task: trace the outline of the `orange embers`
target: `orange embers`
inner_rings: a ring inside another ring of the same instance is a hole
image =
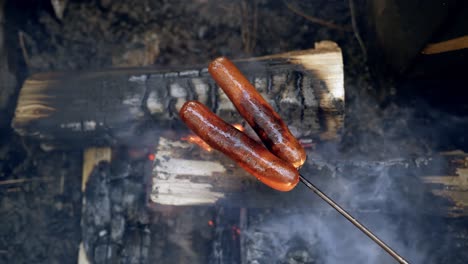
[[[199,146],[206,151],[211,152],[213,149],[204,141],[198,136],[193,134],[191,134],[184,137],[183,137],[180,139]]]
[[[240,131],[244,132],[245,130],[245,128],[241,125],[243,124],[235,123],[237,124],[233,124],[231,125]]]

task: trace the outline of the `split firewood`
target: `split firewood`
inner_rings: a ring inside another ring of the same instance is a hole
[[[442,170],[431,173],[433,174],[422,177],[424,183],[428,184],[430,191],[436,196],[446,201],[448,205],[447,210],[447,214],[453,216],[468,216],[468,153],[461,151],[452,151],[450,152],[445,152],[441,153],[441,157],[444,162],[444,166]]]
[[[62,147],[85,146],[132,143],[149,144],[157,140],[158,132],[184,126],[179,122],[177,111],[186,100],[196,99],[207,105],[225,120],[232,123],[239,123],[242,119],[227,98],[210,77],[205,67],[181,69],[167,69],[161,70],[150,68],[117,69],[87,72],[61,72],[37,74],[27,79],[21,90],[15,115],[12,125],[17,133]],[[297,136],[305,136],[322,140],[337,139],[343,126],[344,108],[343,64],[340,48],[334,42],[321,42],[313,49],[236,61],[236,63],[261,92],[275,107]]]
[[[359,197],[363,197],[364,210],[384,210],[388,210],[393,198],[398,199],[398,204],[405,200],[405,203],[421,202],[421,198],[411,201],[417,197],[422,197],[431,203],[431,207],[418,205],[414,208],[424,214],[433,214],[453,217],[468,214],[468,154],[461,152],[452,152],[411,158],[376,161],[365,161],[346,158],[333,160],[321,160],[310,156],[301,171],[319,186],[329,186],[322,189],[342,203],[350,211],[359,211]],[[183,139],[161,137],[156,148],[152,177],[152,188],[149,195],[151,207],[156,208],[163,206],[184,206],[221,205],[232,207],[262,208],[287,207],[293,206],[313,210],[330,210],[314,198],[307,189],[300,185],[290,192],[284,193],[275,191],[265,186],[238,166],[233,161],[216,151],[209,151]],[[382,182],[386,184],[393,183],[386,187],[391,194],[383,201],[373,200],[368,192],[380,186]],[[353,208],[346,204],[351,201],[357,207]],[[345,191],[352,191],[346,197]],[[381,213],[393,213],[385,211]]]

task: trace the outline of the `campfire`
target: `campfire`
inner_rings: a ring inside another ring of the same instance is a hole
[[[223,210],[216,210],[210,219],[205,221],[213,234],[211,260],[250,263],[265,259],[286,258],[300,259],[305,262],[324,261],[323,256],[311,248],[323,241],[340,240],[333,232],[326,236],[315,228],[301,234],[301,228],[291,230],[291,234],[282,232],[277,222],[288,221],[305,226],[304,218],[326,229],[326,222],[346,226],[345,222],[339,223],[331,210],[318,203],[304,187],[286,195],[268,189],[229,159],[216,152],[204,141],[181,126],[175,113],[187,99],[198,98],[214,109],[216,113],[233,123],[238,130],[244,131],[256,140],[260,141],[249,126],[242,125],[240,118],[226,96],[206,75],[206,69],[177,71],[158,73],[154,71],[83,73],[75,77],[76,83],[84,83],[86,87],[100,87],[103,83],[123,81],[129,85],[113,98],[121,103],[108,105],[100,102],[86,103],[87,112],[79,110],[82,103],[77,94],[59,93],[55,96],[43,97],[43,93],[55,93],[70,76],[61,74],[33,76],[24,83],[13,124],[19,134],[37,137],[51,146],[72,136],[84,143],[114,144],[109,138],[121,145],[137,142],[128,150],[115,152],[107,148],[91,149],[85,157],[83,188],[85,192],[83,255],[87,258],[100,258],[95,236],[103,236],[119,244],[126,229],[125,222],[132,210],[115,223],[111,220],[112,229],[110,234],[93,219],[107,219],[114,213],[111,200],[96,201],[96,197],[111,195],[112,188],[96,189],[114,178],[138,177],[136,189],[131,190],[133,198],[118,207],[131,205],[142,198],[148,202],[131,214],[141,215],[152,214],[174,215],[188,207],[222,206]],[[350,159],[322,159],[316,151],[316,142],[339,142],[343,121],[344,95],[340,69],[340,50],[333,42],[316,44],[317,49],[263,57],[239,62],[260,93],[285,116],[290,128],[309,153],[310,157],[302,170],[313,176],[320,185],[337,184],[347,192],[361,192],[354,181],[347,184],[346,171],[352,171],[355,178],[357,174],[376,175],[368,186],[378,187],[389,179],[386,171],[397,169],[413,173],[433,167],[426,163],[422,166],[411,159],[375,162]],[[372,212],[383,214],[398,214],[398,210],[393,208],[383,211],[380,202],[391,201],[386,193],[393,193],[400,190],[385,190],[374,202],[362,201],[366,208],[355,207],[344,202],[354,215]],[[291,215],[279,217],[277,221],[253,224],[264,216],[266,208],[282,209],[291,208]],[[189,249],[191,242],[189,233],[181,233],[172,239],[190,255],[196,254]],[[112,155],[117,155],[116,161],[133,169],[113,172],[108,163],[114,164]],[[154,236],[144,230],[143,234],[148,244],[140,245],[140,250],[151,251]],[[387,258],[373,248],[361,257],[378,259]],[[466,154],[448,155],[448,161],[460,166],[467,164],[455,161]],[[438,180],[431,175],[421,173],[417,175],[427,183],[434,183]],[[62,107],[58,101],[76,101],[76,108]],[[334,64],[319,64],[323,56],[335,58]],[[405,252],[395,239],[384,234],[385,238]],[[303,213],[303,210],[320,214],[322,218]],[[360,241],[362,245],[372,248],[368,241]],[[271,248],[286,248],[281,251],[267,251]],[[165,104],[172,109],[168,112],[162,111]],[[150,123],[150,119],[157,120],[157,127]],[[321,250],[330,251],[325,245],[320,245]],[[457,214],[458,208],[451,208],[452,214]],[[434,157],[420,157],[417,159],[430,160]],[[354,231],[346,231],[354,236],[360,236]],[[209,91],[215,98],[203,95]],[[151,216],[144,222],[151,225]],[[108,208],[108,212],[101,212],[101,208]],[[90,192],[85,186],[94,186]],[[131,126],[123,126],[131,121]],[[78,122],[72,120],[88,120]]]
[[[334,4],[317,1],[223,1],[199,0],[185,3],[139,0],[135,2],[95,1],[40,1],[33,5],[10,1],[0,8],[4,31],[0,31],[0,58],[6,66],[5,89],[0,94],[0,108],[9,105],[10,116],[0,122],[13,143],[0,146],[0,159],[7,154],[25,159],[12,165],[0,162],[0,190],[5,196],[2,206],[5,217],[0,233],[6,242],[0,245],[0,262],[77,262],[81,264],[98,263],[285,263],[394,263],[464,263],[466,237],[468,158],[464,129],[466,125],[464,94],[450,87],[461,87],[458,72],[466,66],[460,61],[466,51],[466,36],[444,35],[440,28],[458,20],[449,23],[429,10],[465,10],[449,1],[443,5],[401,5],[388,1],[346,1]],[[274,190],[244,170],[236,161],[224,156],[206,134],[196,134],[188,129],[179,114],[186,101],[199,102],[231,126],[232,135],[245,135],[277,157],[267,141],[233,103],[233,99],[210,74],[209,61],[218,56],[229,57],[259,93],[284,122],[307,156],[303,165],[281,159],[293,167],[302,182],[284,192]],[[22,229],[34,231],[28,235],[20,235]],[[404,24],[408,13],[414,23]],[[4,96],[15,99],[6,105]],[[30,10],[18,16],[18,10]]]

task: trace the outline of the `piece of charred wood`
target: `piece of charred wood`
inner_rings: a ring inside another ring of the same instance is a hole
[[[431,192],[436,196],[447,202],[447,213],[452,216],[468,216],[468,153],[461,151],[452,151],[450,152],[442,152],[440,158],[443,165],[439,171],[434,171],[430,174],[423,177],[423,181],[427,184]]]
[[[104,166],[97,167],[102,162],[111,162],[111,148],[86,148],[83,154],[82,185],[82,191],[86,193],[86,187],[91,176],[93,173],[94,176],[90,184],[91,191],[88,189],[88,195],[84,195],[82,199],[83,210],[82,211],[82,234],[83,240],[80,244],[79,253],[77,263],[80,264],[84,264],[95,263],[95,261],[90,261],[90,259],[94,260],[94,244],[99,236],[96,234],[101,230],[108,230],[103,226],[109,224],[111,220],[111,215],[109,195],[109,188],[105,183],[107,179],[108,171]],[[91,200],[89,204],[86,204],[86,196]],[[105,256],[107,253],[107,249],[104,253]],[[100,175],[102,179],[98,179]],[[93,243],[93,247],[89,245]]]
[[[386,214],[412,213],[447,216],[468,216],[468,195],[467,180],[468,154],[456,152],[449,154],[445,153],[416,157],[378,161],[358,160],[348,157],[338,157],[332,160],[323,160],[311,155],[301,170],[302,174],[314,182],[344,207],[354,212],[373,211]],[[156,210],[165,210],[167,206],[184,206],[221,205],[230,207],[263,208],[285,208],[296,207],[311,210],[332,210],[328,206],[320,201],[306,188],[299,184],[292,192],[282,193],[270,189],[240,168],[232,161],[216,151],[208,151],[185,140],[161,137],[157,146],[153,168],[152,185],[149,197],[150,207]],[[400,212],[402,207],[413,211]]]
[[[150,68],[118,69],[87,72],[61,72],[37,74],[26,80],[21,90],[12,127],[21,135],[35,138],[64,147],[136,142],[143,144],[154,141],[159,132],[184,125],[179,122],[177,111],[186,100],[200,100],[228,122],[234,123],[242,120],[231,103],[210,77],[205,67],[194,68],[161,70]],[[344,103],[343,68],[341,49],[334,42],[321,42],[313,49],[236,61],[240,68],[279,112],[297,136],[306,136],[319,139],[336,139],[343,125]]]
[[[83,167],[83,182],[84,190],[81,225],[82,231],[82,240],[78,262],[79,264],[98,263],[148,263],[150,240],[149,218],[145,203],[145,172],[149,170],[147,157],[142,152],[115,150],[113,161],[111,161],[111,148],[89,148],[85,151]]]

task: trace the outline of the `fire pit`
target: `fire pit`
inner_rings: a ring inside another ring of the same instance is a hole
[[[302,185],[285,194],[269,189],[193,135],[178,119],[177,111],[186,100],[200,100],[225,120],[252,135],[253,131],[243,120],[209,75],[206,68],[210,59],[222,55],[232,58],[248,78],[279,113],[306,149],[309,157],[300,172],[368,227],[411,263],[465,263],[467,240],[467,148],[464,128],[467,123],[463,92],[451,89],[466,83],[458,72],[466,67],[464,44],[466,38],[451,30],[437,36],[448,13],[453,14],[453,23],[459,22],[452,10],[464,13],[464,4],[453,2],[397,5],[395,1],[275,1],[265,0],[211,1],[199,0],[181,3],[166,1],[55,1],[8,1],[1,6],[0,57],[6,67],[0,70],[5,79],[5,88],[0,93],[0,109],[6,109],[6,120],[0,119],[0,127],[6,136],[0,143],[0,213],[0,262],[11,263],[265,263],[394,263],[393,259]]]
[[[344,222],[339,220],[334,212],[312,198],[305,188],[298,188],[290,193],[279,193],[265,187],[226,158],[216,152],[182,126],[174,113],[186,99],[197,98],[211,106],[217,113],[251,134],[226,97],[213,82],[207,81],[206,69],[199,70],[175,70],[167,72],[122,70],[99,73],[83,73],[77,76],[72,85],[90,87],[90,92],[107,93],[109,82],[120,88],[119,93],[112,92],[115,103],[100,103],[109,96],[100,96],[91,105],[74,94],[59,92],[68,86],[62,73],[33,77],[25,82],[13,124],[19,134],[30,137],[36,137],[49,146],[56,147],[73,137],[83,144],[106,144],[114,147],[89,148],[85,153],[83,183],[85,194],[82,221],[83,236],[80,261],[104,262],[119,259],[144,262],[161,258],[176,262],[197,261],[252,263],[277,260],[285,262],[296,261],[301,263],[341,262],[351,258],[357,262],[390,259]],[[412,205],[403,206],[406,196],[418,196],[422,203],[430,199],[431,190],[406,191],[424,182],[432,183],[446,179],[431,176],[439,171],[442,161],[450,166],[442,166],[444,173],[451,173],[453,166],[464,169],[465,153],[454,153],[373,161],[337,153],[333,158],[321,156],[314,144],[325,141],[339,142],[339,131],[343,124],[343,88],[340,80],[340,51],[334,43],[317,44],[317,49],[270,56],[240,62],[260,92],[286,116],[290,116],[287,122],[311,154],[302,171],[313,176],[317,185],[334,186],[332,194],[337,197],[366,193],[344,202],[345,206],[352,209],[352,213],[395,228],[401,228],[388,219],[407,214]],[[380,231],[381,225],[377,225],[380,234],[394,246],[414,259],[422,258],[418,251],[406,251],[401,245],[412,238],[416,231],[397,238],[391,233]],[[432,213],[441,210],[449,210],[452,215],[463,214],[465,207],[446,208],[441,204],[418,214]],[[167,235],[169,244],[160,242],[161,233],[156,231],[162,228],[175,229]],[[339,244],[340,238],[359,240],[355,245]],[[411,178],[402,180],[407,185],[403,189],[396,184],[401,175]],[[76,107],[70,108],[56,102],[77,101]],[[175,255],[164,256],[162,248],[170,247]],[[319,63],[325,59],[335,58],[335,65]],[[342,246],[341,254],[332,254],[336,246]],[[198,242],[206,245],[203,249],[195,249]],[[345,235],[335,230],[343,230],[344,226],[348,228]],[[163,217],[176,218],[165,223]],[[199,212],[204,220],[196,221]],[[160,111],[169,106],[169,113]],[[124,126],[129,120],[133,120],[130,126]],[[332,229],[323,233],[327,225]]]

